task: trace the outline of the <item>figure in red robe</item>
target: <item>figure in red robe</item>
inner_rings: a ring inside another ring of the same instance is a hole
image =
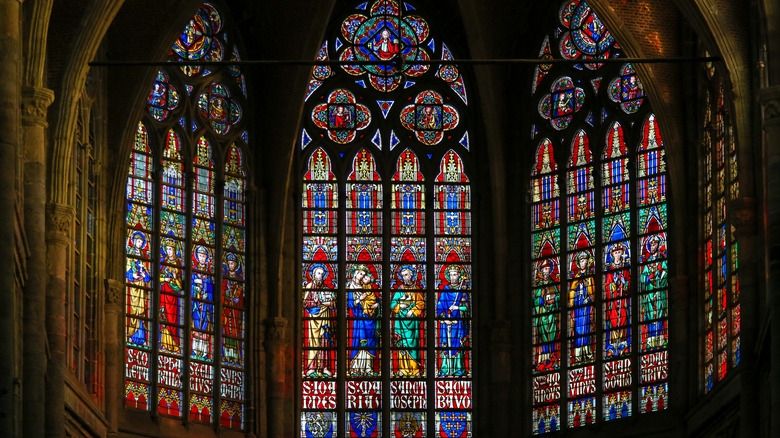
[[[390,32],[385,28],[376,39],[371,44],[374,51],[380,59],[387,60],[391,59],[399,53],[399,49],[398,40],[394,38],[391,38]]]

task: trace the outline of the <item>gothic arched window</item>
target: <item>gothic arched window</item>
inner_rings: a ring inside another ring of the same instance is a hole
[[[668,405],[667,358],[667,328],[668,306],[666,171],[664,149],[659,128],[632,64],[605,64],[597,61],[623,56],[617,42],[586,2],[579,0],[565,0],[558,11],[552,33],[544,37],[539,55],[543,59],[583,60],[573,64],[539,64],[530,87],[536,115],[531,128],[533,151],[530,183],[532,243],[531,284],[528,296],[532,304],[532,432],[538,434],[624,418],[636,414],[664,410]]]
[[[703,188],[701,208],[703,212],[703,269],[704,307],[703,311],[704,354],[703,361],[704,391],[709,392],[717,382],[725,378],[729,369],[738,365],[740,361],[740,296],[738,272],[738,248],[735,231],[728,214],[729,202],[739,198],[738,168],[735,136],[730,118],[730,105],[725,93],[723,81],[713,65],[708,65],[706,71],[702,132],[702,174]]]
[[[130,159],[126,198],[126,267],[125,406],[233,429],[244,429],[245,403],[246,275],[248,271],[246,253],[246,202],[248,134],[243,125],[246,91],[244,77],[238,67],[197,65],[161,68],[152,84],[142,120],[138,124]],[[204,3],[172,46],[169,60],[217,61],[239,59],[235,40],[227,40],[225,19],[212,4]]]
[[[433,37],[428,23],[412,5],[391,0],[375,0],[359,4],[335,23],[330,38],[319,49],[316,60],[374,61],[378,64],[314,67],[304,105],[307,119],[301,134],[302,215],[300,436],[429,436],[471,436],[472,326],[471,189],[466,87],[458,67],[450,64],[416,65],[414,60],[455,60],[448,46]]]

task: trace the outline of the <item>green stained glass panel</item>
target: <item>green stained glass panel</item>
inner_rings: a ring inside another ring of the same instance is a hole
[[[556,229],[540,232],[533,235],[534,244],[532,257],[537,258],[548,257],[560,253],[560,229]]]
[[[571,251],[582,249],[593,246],[595,239],[595,221],[591,220],[590,221],[582,222],[575,225],[570,225],[568,228],[568,249]]]

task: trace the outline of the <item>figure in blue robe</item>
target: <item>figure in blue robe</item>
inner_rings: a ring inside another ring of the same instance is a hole
[[[379,301],[375,292],[371,289],[371,278],[368,267],[363,264],[352,267],[352,280],[347,284],[349,317],[358,319],[352,320],[351,334],[350,369],[350,375],[379,375],[374,368],[374,363],[377,353],[376,348],[378,344],[377,321],[376,317],[378,313]]]
[[[151,281],[151,276],[144,266],[142,261],[138,260],[130,260],[130,267],[126,272],[126,277],[128,284],[129,307],[128,312],[127,333],[130,333],[130,341],[135,345],[146,345],[146,330],[144,326],[144,321],[137,317],[143,317],[146,313],[148,293],[145,289],[139,286],[147,287]]]
[[[440,376],[461,376],[467,373],[463,353],[460,349],[464,340],[468,339],[468,327],[467,322],[460,318],[465,317],[468,310],[468,295],[460,289],[467,289],[467,285],[462,281],[462,267],[458,265],[450,265],[447,269],[449,283],[441,287],[441,291],[438,295],[437,306],[437,316],[442,319],[438,321],[440,346],[448,349],[440,352],[441,365],[438,374]]]

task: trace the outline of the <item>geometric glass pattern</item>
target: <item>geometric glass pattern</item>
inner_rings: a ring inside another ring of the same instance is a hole
[[[125,270],[126,278],[125,363],[125,406],[221,427],[242,430],[245,426],[245,376],[247,239],[245,134],[230,127],[240,124],[240,103],[244,85],[239,67],[218,67],[208,70],[199,65],[180,68],[165,68],[159,72],[148,100],[148,112],[138,123],[128,169],[126,200]],[[170,55],[170,59],[220,60],[225,38],[222,28],[223,19],[213,6],[207,3],[201,6],[176,42]],[[209,121],[203,128],[181,129],[178,119],[194,120],[198,115]],[[195,85],[209,93],[199,96],[177,95],[173,83],[179,89],[191,90]]]
[[[739,197],[738,165],[735,135],[730,116],[730,105],[723,81],[714,66],[707,66],[706,75],[707,87],[705,91],[701,142],[704,159],[702,163],[702,203],[703,231],[702,240],[705,244],[702,263],[703,305],[702,322],[703,334],[703,389],[707,393],[735,367],[740,364],[740,299],[738,263],[738,245],[734,226],[730,223],[728,204]]]
[[[540,434],[582,427],[664,409],[668,404],[668,289],[666,175],[665,153],[657,120],[643,96],[640,81],[630,66],[589,62],[581,64],[549,64],[538,67],[530,90],[538,106],[531,169],[531,253],[529,298],[531,302],[532,434]],[[610,33],[585,1],[566,0],[557,12],[556,25],[568,30],[545,35],[540,53],[542,59],[594,60],[623,56]],[[573,84],[590,84],[579,89]],[[589,114],[604,114],[597,119]]]
[[[437,59],[456,62],[449,46],[434,43],[427,23],[409,3],[392,0],[376,0],[361,4],[332,26],[333,37],[322,45],[315,58],[326,61],[328,52],[343,60],[384,61],[398,55],[408,62],[399,67],[379,64],[313,68],[304,111],[312,116],[304,123],[303,132],[321,135],[301,135],[301,226],[299,359],[300,437],[380,437],[472,437],[472,330],[471,181],[467,176],[471,167],[465,119],[466,87],[457,66],[416,66],[407,61]],[[382,137],[390,146],[382,149]],[[355,86],[353,76],[362,76]]]

